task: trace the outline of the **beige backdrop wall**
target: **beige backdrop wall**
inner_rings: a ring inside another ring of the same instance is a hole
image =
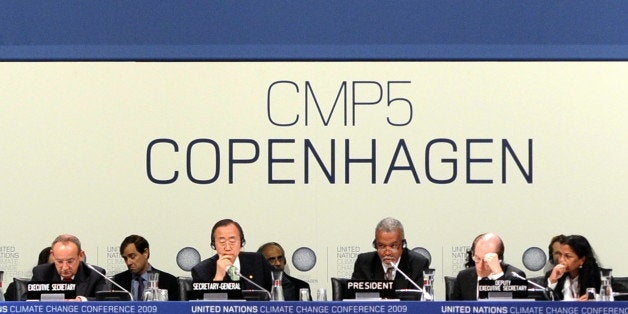
[[[151,243],[151,263],[178,276],[190,275],[181,268],[176,255],[187,247],[196,249],[204,260],[215,253],[209,248],[209,231],[215,221],[229,216],[242,224],[247,241],[245,250],[254,251],[267,240],[283,243],[290,259],[295,251],[315,254],[296,255],[299,268],[289,260],[289,272],[308,281],[313,288],[329,287],[329,277],[350,277],[356,253],[370,251],[375,225],[382,217],[393,216],[404,222],[409,247],[428,250],[437,273],[437,299],[444,299],[442,275],[454,275],[464,266],[464,251],[477,234],[491,230],[503,236],[507,261],[525,270],[521,254],[534,246],[546,250],[549,239],[556,234],[584,234],[591,242],[604,266],[615,268],[615,274],[626,275],[625,249],[627,156],[626,93],[627,64],[610,62],[261,62],[197,63],[74,62],[70,63],[0,63],[0,148],[2,230],[0,269],[5,271],[4,286],[14,277],[29,277],[39,251],[61,233],[75,233],[83,242],[89,262],[104,266],[110,275],[126,269],[117,252],[122,238],[133,233],[144,235]],[[311,152],[303,153],[309,142],[330,172],[334,139],[335,182],[331,184]],[[233,183],[229,182],[230,140],[236,140],[232,153],[235,159],[253,158],[257,142],[259,155],[254,163],[233,165]],[[191,181],[186,170],[188,145],[196,139],[210,139],[191,146],[191,177],[216,182],[201,185]],[[374,139],[375,172],[368,163],[350,163],[348,177],[344,158],[371,159]],[[176,182],[156,185],[147,174],[147,154],[151,155],[150,172],[156,180],[168,180],[178,171]],[[148,149],[151,141],[169,138],[179,149],[162,141]],[[453,182],[442,185],[431,181],[448,179]],[[294,180],[294,183],[269,183],[273,180]],[[538,276],[543,272],[527,270],[528,276]],[[471,183],[475,180],[486,180],[492,183]],[[420,183],[416,183],[411,164]]]

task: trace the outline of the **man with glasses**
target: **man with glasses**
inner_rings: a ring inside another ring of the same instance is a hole
[[[106,283],[103,277],[97,274],[84,263],[85,252],[81,248],[81,243],[77,237],[69,234],[64,234],[59,236],[52,242],[50,254],[54,262],[50,264],[44,264],[36,266],[33,270],[33,276],[31,281],[38,282],[45,282],[60,283],[64,282],[76,284],[76,300],[83,301],[94,298],[97,291],[106,290]],[[99,267],[91,265],[104,275],[106,271]]]
[[[213,226],[211,234],[211,247],[215,250],[217,254],[201,262],[191,269],[191,274],[194,282],[233,281],[234,273],[229,274],[227,273],[229,266],[234,266],[242,275],[268,290],[270,290],[272,285],[272,277],[271,273],[272,267],[266,259],[260,253],[252,252],[242,252],[241,249],[246,244],[242,228],[237,222],[230,219],[224,219],[219,221]],[[257,290],[257,288],[243,280],[244,289],[250,289]]]
[[[376,251],[359,254],[354,265],[354,271],[352,275],[352,279],[357,280],[390,280],[394,281],[394,289],[411,289],[415,287],[402,275],[397,273],[393,264],[406,274],[416,283],[421,287],[423,284],[423,270],[427,269],[429,265],[427,258],[416,252],[407,249],[403,226],[399,220],[389,217],[380,221],[375,228],[375,237],[373,244]]]
[[[291,276],[285,273],[285,267],[286,263],[285,252],[281,245],[275,242],[268,242],[259,247],[258,252],[262,254],[275,269],[283,271],[282,280],[283,295],[285,300],[299,300],[299,292],[301,288],[306,288],[310,291],[310,287],[308,283],[304,281]]]
[[[470,267],[459,272],[454,282],[452,300],[478,300],[478,283],[481,279],[500,280],[507,280],[518,279],[511,274],[515,272],[524,277],[526,276],[524,272],[513,266],[503,262],[504,248],[503,242],[498,235],[491,233],[485,233],[476,237],[472,245],[471,254],[474,266]]]

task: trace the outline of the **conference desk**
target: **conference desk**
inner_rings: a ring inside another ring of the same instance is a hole
[[[294,301],[280,302],[232,301],[181,301],[159,302],[134,302],[114,301],[108,302],[90,301],[88,302],[0,302],[0,313],[149,313],[291,313],[303,314],[320,313],[339,313],[343,314],[360,313],[475,313],[556,314],[628,314],[628,301],[608,302],[557,302],[535,301],[506,301],[478,302],[456,301],[417,302],[407,301],[339,301],[317,302],[298,302]]]

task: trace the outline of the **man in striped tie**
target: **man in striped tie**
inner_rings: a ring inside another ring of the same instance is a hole
[[[380,220],[375,229],[375,238],[372,243],[376,251],[359,254],[354,265],[354,271],[352,275],[352,279],[357,280],[390,280],[394,281],[394,289],[413,289],[414,285],[409,282],[405,277],[397,273],[396,267],[406,274],[416,283],[421,287],[423,284],[423,271],[429,267],[429,261],[422,255],[407,248],[404,230],[403,226],[400,221],[391,217]]]

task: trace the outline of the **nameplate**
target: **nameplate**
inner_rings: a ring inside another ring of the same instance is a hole
[[[219,292],[228,291],[241,290],[241,286],[240,282],[192,282],[192,291],[214,291]]]
[[[76,283],[54,282],[29,282],[26,287],[27,294],[27,298],[33,300],[42,299],[46,299],[48,295],[54,294],[56,299],[60,295],[65,297],[66,299],[70,299],[76,297]]]
[[[393,290],[394,285],[393,281],[374,281],[352,280],[348,280],[347,283],[347,291],[364,292],[369,292],[387,290]]]
[[[389,299],[393,299],[397,298],[395,292],[393,281],[381,280],[348,280],[343,292],[343,299],[370,299],[374,298]]]
[[[193,282],[191,285],[191,289],[188,294],[188,300],[224,300],[228,299],[233,300],[239,300],[243,299],[242,294],[241,281],[233,282],[229,281],[221,282]]]
[[[479,299],[522,299],[527,298],[528,286],[527,281],[519,279],[499,280],[487,280],[486,279],[478,281],[478,295]]]
[[[27,291],[32,292],[59,292],[59,293],[67,291],[75,291],[76,287],[76,283],[28,283],[27,286]]]

